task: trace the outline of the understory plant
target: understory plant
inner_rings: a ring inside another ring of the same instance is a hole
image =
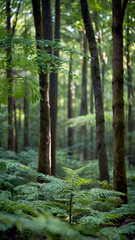
[[[32,165],[32,161],[28,160],[30,164],[26,165],[21,163],[26,161],[27,156],[24,154],[20,155],[20,161],[17,155],[16,155],[9,159],[6,153],[0,160],[0,233],[1,239],[14,239],[23,240],[46,239],[50,240],[61,239],[77,239],[107,239],[111,240],[116,239],[127,239],[127,236],[135,231],[135,226],[134,221],[129,221],[125,226],[116,227],[116,222],[121,222],[133,215],[135,207],[134,203],[127,205],[123,205],[121,199],[121,193],[114,191],[108,183],[99,181],[94,179],[89,179],[81,177],[86,170],[88,170],[88,166],[82,167],[74,170],[70,168],[64,167],[65,177],[66,178],[62,179],[38,173],[35,169],[35,164]],[[28,158],[30,158],[30,153],[28,153]],[[22,156],[26,157],[23,161]]]

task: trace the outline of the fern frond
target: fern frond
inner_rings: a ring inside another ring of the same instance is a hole
[[[18,170],[19,171],[23,170],[26,171],[31,172],[29,173],[33,174],[33,176],[37,176],[37,172],[30,168],[14,160],[11,161],[11,160],[6,159],[6,162],[4,159],[0,159],[0,166],[4,166],[8,169],[7,170],[14,172]]]
[[[126,194],[113,190],[104,189],[96,188],[92,188],[94,189],[90,189],[90,191],[89,191],[92,196],[94,197],[95,195],[96,199],[98,197],[104,198],[107,198],[111,196],[123,196]]]
[[[102,240],[102,238],[106,240],[127,240],[127,238],[118,233],[116,228],[112,227],[105,227],[107,228],[100,229],[99,233],[98,234],[101,238]]]
[[[127,235],[129,235],[134,233],[135,231],[135,222],[130,222],[132,223],[125,224],[119,227],[107,227],[100,230],[100,233],[104,235],[105,236],[109,236],[109,240],[122,239],[128,239],[124,236]]]
[[[79,188],[80,186],[89,184],[90,183],[94,180],[91,179],[86,179],[88,180],[79,177],[79,174],[85,170],[86,168],[87,167],[78,168],[80,169],[73,170],[69,168],[63,167],[63,168],[66,172],[66,176],[65,178],[71,187],[73,189],[77,187]]]
[[[130,234],[135,232],[135,222],[131,222],[131,223],[126,224],[118,228],[117,227],[117,232],[120,234]]]
[[[62,222],[61,220],[46,213],[43,214],[36,218],[31,219],[27,218],[14,216],[7,214],[0,213],[0,220],[1,224],[0,226],[3,231],[14,226],[16,226],[19,231],[30,230],[30,231],[41,235],[47,236],[51,237],[48,239],[53,239],[53,236],[57,236],[57,235],[61,236],[61,239],[65,239],[65,240],[69,239],[74,240],[83,240],[83,238],[79,232],[72,227],[67,223],[66,222]]]
[[[33,217],[31,216],[35,217],[39,215],[39,212],[35,209],[37,208],[32,207],[29,203],[28,201],[26,205],[26,201],[25,203],[10,201],[12,200],[6,200],[8,201],[4,200],[6,201],[0,201],[0,206],[1,212],[5,212],[9,214],[14,214],[20,216]]]

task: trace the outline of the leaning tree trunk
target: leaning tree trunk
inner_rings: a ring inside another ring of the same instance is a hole
[[[123,9],[121,6],[121,0],[114,0],[112,1],[113,5],[113,21],[112,25],[113,43],[113,121],[114,143],[114,189],[123,193],[127,194],[126,168],[125,165],[125,132],[124,111],[123,86],[124,85],[123,74],[123,21],[127,0],[123,2]],[[127,201],[127,196],[126,194],[123,198],[123,199],[126,204]]]
[[[40,62],[38,62],[40,71],[39,74],[39,83],[41,88],[40,93],[41,93],[40,108],[40,136],[39,153],[38,172],[39,172],[50,175],[51,171],[51,141],[50,122],[50,110],[48,92],[48,74],[43,72],[41,67]],[[32,0],[33,9],[34,19],[36,34],[36,40],[39,40],[43,39],[43,32],[41,16],[40,5],[40,1],[38,1]],[[38,50],[43,50],[41,46],[37,42],[37,53],[38,55]]]
[[[86,35],[89,43],[89,47],[91,56],[91,70],[93,87],[95,99],[96,120],[96,136],[97,154],[99,161],[100,180],[109,180],[108,164],[106,148],[105,137],[104,118],[104,113],[102,95],[101,82],[100,77],[100,73],[98,55],[94,32],[89,13],[87,2],[87,0],[80,0],[83,19],[86,31]]]
[[[50,75],[50,107],[51,125],[51,152],[52,170],[52,175],[55,175],[56,169],[56,158],[55,154],[56,150],[56,135],[57,117],[57,108],[58,90],[58,73],[56,72],[52,72]],[[60,0],[56,0],[55,3],[55,37],[54,35],[55,40],[59,41],[60,39]],[[58,48],[55,52],[54,50],[54,55],[57,57],[59,57],[59,51]]]

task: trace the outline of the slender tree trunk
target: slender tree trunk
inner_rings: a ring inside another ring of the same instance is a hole
[[[81,115],[86,115],[88,111],[87,110],[87,61],[86,57],[83,57],[83,61],[82,74],[82,91],[81,106]],[[86,54],[87,48],[87,42],[86,33],[84,30],[83,41],[83,53]]]
[[[28,88],[27,81],[25,78],[25,92],[23,105],[24,109],[23,108],[24,112],[24,133],[23,146],[24,151],[29,145],[29,109],[28,94]],[[27,24],[26,15],[25,16],[25,35],[26,39],[28,35],[27,31],[28,32]],[[25,57],[27,54],[26,49],[25,51]]]
[[[14,100],[14,118],[15,132],[15,152],[18,153],[18,132],[17,119],[16,108],[16,104]]]
[[[18,16],[21,3],[19,0],[15,15],[15,20],[11,29],[11,0],[7,0],[6,3],[6,12],[7,22],[6,26],[8,39],[9,41],[9,45],[7,48],[7,78],[9,79],[8,100],[8,126],[9,124],[8,133],[8,149],[14,151],[15,149],[15,144],[14,127],[13,116],[14,106],[14,102],[15,100],[13,96],[13,81],[12,64],[12,52],[11,39],[12,39],[14,35],[17,22],[17,18]]]
[[[41,88],[40,93],[41,93],[40,108],[40,137],[39,152],[39,156],[38,171],[42,173],[47,174],[49,175],[51,172],[51,140],[50,121],[50,110],[48,92],[48,73],[44,74],[40,65],[40,62],[39,64],[40,71],[39,76],[39,83]],[[38,1],[32,0],[33,9],[34,19],[36,34],[36,40],[40,40],[43,39],[43,32],[41,16],[40,3],[40,1]],[[37,44],[37,53],[38,55],[38,50],[43,50],[40,45],[41,44]],[[43,7],[44,9],[44,4]],[[46,31],[48,30],[47,28]]]
[[[11,1],[9,0],[7,0],[6,5],[7,24],[7,35],[9,39],[9,43],[10,43],[7,49],[7,76],[9,84],[8,95],[8,126],[9,124],[8,131],[8,149],[14,151],[15,149],[14,135],[13,122],[13,114],[14,106],[13,89],[13,75],[11,70],[12,60],[12,56],[11,39],[11,5],[10,7]]]
[[[101,49],[102,38],[103,38],[102,34],[102,30],[99,29],[99,20],[97,11],[95,10],[93,14],[95,16],[93,16],[94,18],[96,31],[98,34],[98,40],[99,46],[98,51],[99,49],[99,54],[101,62],[101,78],[102,92],[103,100],[104,98],[104,82],[105,78],[104,80],[105,70],[105,66],[107,62],[107,57],[104,51],[103,53]],[[97,4],[98,2],[98,0],[97,0]]]
[[[86,34],[89,44],[90,53],[92,58],[91,61],[91,70],[93,86],[94,93],[95,99],[96,120],[96,137],[97,153],[99,161],[100,180],[109,180],[108,164],[106,148],[105,137],[104,118],[104,113],[102,95],[101,83],[100,76],[100,72],[99,65],[97,48],[95,38],[94,32],[89,13],[88,9],[87,0],[80,0],[83,19],[86,31]]]
[[[126,54],[127,58],[127,76],[128,92],[128,135],[129,133],[128,140],[128,147],[129,163],[129,168],[131,165],[130,156],[133,154],[132,149],[133,151],[132,137],[131,135],[133,131],[133,122],[132,124],[133,112],[132,108],[133,102],[133,95],[132,78],[131,64],[130,59],[130,42],[129,25],[130,21],[129,20],[129,12],[127,9],[127,24],[128,22],[127,31],[127,56]]]
[[[18,130],[20,131],[22,123],[21,125],[21,115],[22,109],[21,108],[21,104],[19,104],[19,113],[18,126]]]
[[[0,118],[0,127],[1,125],[0,134],[0,145],[1,149],[3,146],[4,140],[3,142],[4,139],[3,134],[4,136],[3,131],[3,123],[4,119]],[[0,112],[3,116],[4,112],[5,112],[3,107],[1,103],[0,106]]]
[[[69,119],[73,117],[73,89],[72,74],[72,54],[70,55],[69,70],[68,86],[68,119]],[[68,128],[68,143],[67,141],[68,145],[68,155],[72,155],[72,149],[71,149],[73,146],[73,141],[74,133],[73,128],[69,127]]]
[[[96,149],[92,146],[95,144],[94,133],[94,126],[90,126],[90,158],[91,160],[96,158],[96,153],[94,149]],[[93,114],[94,110],[92,109],[94,108],[93,104],[94,106],[93,101],[93,87],[92,80],[91,78],[91,82],[90,97],[90,113]]]
[[[82,76],[82,90],[81,107],[81,115],[86,115],[88,113],[87,108],[87,60],[85,56],[83,58]],[[86,125],[85,125],[81,127],[81,137],[84,144],[83,146],[83,150],[82,154],[83,156],[83,160],[87,160],[88,156],[87,147],[87,130]],[[83,40],[83,53],[86,54],[87,48],[87,43],[86,32],[84,29]]]
[[[57,117],[57,108],[58,90],[58,73],[54,72],[53,71],[50,75],[50,107],[51,125],[51,152],[52,170],[52,175],[55,175],[56,169],[56,158],[55,154],[56,148],[56,135]],[[54,35],[55,40],[59,41],[60,39],[60,0],[56,0],[55,3],[55,37]],[[55,56],[59,57],[59,50],[57,49],[54,53]]]
[[[112,26],[113,40],[113,121],[114,143],[114,189],[123,193],[127,194],[126,168],[125,165],[125,132],[124,111],[123,87],[124,82],[123,77],[123,23],[124,13],[126,6],[127,1],[124,1],[123,5],[123,9],[121,6],[121,0],[114,0],[112,1],[113,5],[113,21]],[[126,194],[123,198],[123,199],[126,204],[127,201],[127,196]]]
[[[29,105],[27,97],[28,93],[27,84],[25,81],[25,89],[24,104],[24,145],[23,143],[24,151],[29,145],[29,139],[28,135],[29,131],[29,116],[28,118],[29,112]]]

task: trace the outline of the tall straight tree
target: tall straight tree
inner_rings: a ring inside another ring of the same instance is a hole
[[[13,89],[13,74],[11,70],[12,56],[12,51],[11,44],[9,44],[9,47],[7,49],[7,77],[9,80],[8,98],[8,122],[9,126],[8,131],[8,149],[14,151],[15,149],[14,133],[13,126],[13,114],[14,106]],[[11,30],[12,32],[11,25],[11,1],[9,0],[7,0],[6,5],[7,24],[7,35],[10,41],[11,41]]]
[[[27,81],[25,78],[25,88],[24,103],[24,134],[23,145],[24,151],[29,145],[29,115],[28,117],[29,113],[29,109],[28,94],[28,88]],[[28,32],[26,17],[25,15],[25,30],[24,32],[26,39],[28,35],[27,31]],[[26,54],[26,49],[25,51],[25,56]]]
[[[82,75],[82,92],[81,105],[81,109],[80,114],[83,115],[87,115],[88,112],[87,107],[87,60],[86,56],[85,56],[83,58]],[[84,144],[82,153],[83,157],[83,160],[87,160],[88,155],[87,152],[87,130],[86,125],[85,125],[81,127],[81,135],[83,139]],[[87,47],[87,43],[86,32],[84,29],[83,38],[83,51],[84,55],[85,55],[86,55]]]
[[[113,121],[114,143],[114,189],[123,193],[127,194],[126,168],[125,165],[125,132],[124,111],[123,87],[124,84],[123,73],[123,25],[124,15],[126,7],[128,0],[124,0],[122,6],[122,1],[120,0],[112,0],[113,19],[112,23],[113,45]],[[127,196],[126,194],[123,198],[123,199],[126,204],[127,201]]]
[[[69,69],[68,85],[68,119],[72,118],[73,116],[73,89],[72,74],[72,54],[70,54]],[[71,149],[73,146],[73,139],[74,135],[73,128],[69,127],[68,128],[68,134],[67,139],[68,137],[67,141],[68,149],[68,155],[72,155],[72,151]]]
[[[86,115],[87,113],[87,60],[86,56],[83,57],[82,77],[82,91],[81,106],[81,115]],[[84,29],[83,38],[83,51],[84,55],[85,55],[86,55],[87,47],[87,42],[86,33]]]
[[[7,52],[7,78],[9,83],[8,94],[8,126],[9,124],[8,133],[8,149],[14,151],[15,149],[15,137],[17,137],[18,136],[14,136],[14,131],[13,127],[14,123],[13,118],[13,114],[15,102],[15,100],[13,96],[13,81],[12,62],[12,50],[11,41],[14,35],[17,22],[17,19],[21,3],[21,1],[17,2],[15,15],[14,18],[13,25],[11,28],[11,20],[12,16],[11,11],[11,0],[7,0],[6,3],[6,15],[7,21],[6,25],[7,35],[9,43],[9,47],[8,45],[6,52]]]
[[[28,117],[29,113],[29,103],[27,98],[28,94],[28,88],[26,80],[25,81],[25,89],[24,104],[24,151],[29,145],[29,141],[28,137],[29,129],[29,121]]]
[[[90,128],[90,159],[94,159],[97,157],[95,155],[97,154],[95,153],[93,145],[94,141],[94,128],[92,125]],[[92,78],[90,84],[91,85],[90,88],[90,112],[92,115],[94,111],[92,110],[94,110],[93,107],[94,103],[93,105],[93,89]]]
[[[43,70],[39,61],[39,70],[40,68],[39,75],[39,83],[41,88],[40,93],[41,93],[40,108],[40,137],[39,154],[39,158],[38,171],[45,174],[51,174],[51,139],[50,120],[50,108],[49,104],[48,87],[48,74],[43,72]],[[40,1],[38,1],[32,0],[33,9],[34,19],[36,34],[36,40],[40,40],[44,38],[44,35],[48,40],[47,36],[48,30],[48,25],[46,31],[43,36],[43,29],[42,22],[40,5]],[[41,46],[41,45],[37,43],[37,55],[39,51],[40,50],[44,50]],[[44,8],[44,4],[43,2],[43,6]],[[47,20],[44,21],[48,21],[48,18]]]
[[[52,72],[50,75],[50,107],[51,125],[51,151],[52,171],[52,175],[55,175],[56,169],[55,165],[56,159],[55,155],[56,147],[56,135],[57,117],[57,107],[58,89],[58,73],[56,72]],[[55,3],[55,30],[54,39],[58,41],[60,40],[60,0],[56,0]],[[58,49],[54,51],[54,55],[57,57],[59,57],[59,51]]]
[[[105,137],[104,117],[104,112],[102,94],[99,64],[97,48],[94,32],[88,8],[87,0],[80,0],[83,19],[86,31],[86,35],[89,43],[89,48],[91,56],[91,70],[93,87],[95,99],[96,120],[96,136],[97,154],[99,162],[100,180],[109,180],[108,164],[106,148]]]

